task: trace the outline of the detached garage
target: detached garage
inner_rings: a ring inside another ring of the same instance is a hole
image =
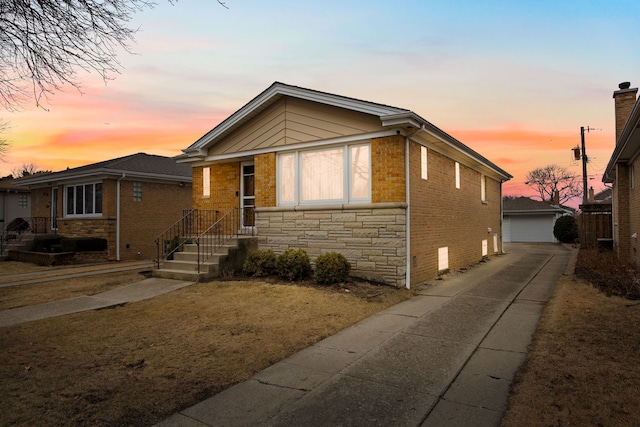
[[[565,215],[569,215],[574,213],[572,209],[533,200],[527,197],[519,197],[515,198],[505,198],[503,201],[503,214],[502,233],[504,242],[547,242],[556,243],[557,241],[553,234],[553,229],[556,219]]]

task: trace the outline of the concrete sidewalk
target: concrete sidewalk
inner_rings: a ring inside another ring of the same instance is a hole
[[[510,385],[515,373],[525,358],[527,347],[545,304],[553,292],[556,281],[570,263],[572,251],[560,245],[510,244],[506,255],[494,258],[463,273],[454,274],[423,289],[418,296],[385,310],[258,373],[250,379],[181,412],[160,423],[157,427],[260,426],[491,426],[498,425],[506,405]]]
[[[194,284],[192,282],[155,278],[148,278],[132,284],[91,296],[82,296],[39,304],[0,311],[0,328],[25,322],[114,306],[146,299]],[[37,273],[27,273],[23,275],[15,275],[17,280],[22,276],[32,277],[27,280],[18,280],[0,285],[0,287],[15,286],[25,286],[46,281],[62,280],[99,274],[106,274],[136,269],[145,270],[153,267],[148,263],[131,263],[127,265],[116,264],[110,267],[102,265],[75,267],[62,270],[55,270],[55,276],[46,275],[51,272],[43,272],[39,278]]]

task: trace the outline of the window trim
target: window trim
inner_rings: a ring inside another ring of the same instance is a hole
[[[278,152],[276,166],[277,170],[276,177],[276,197],[278,206],[309,206],[341,203],[348,204],[371,203],[372,172],[371,159],[372,150],[370,142],[364,142],[361,141],[352,143],[335,145],[328,145],[292,151]],[[342,149],[343,167],[343,197],[339,199],[302,200],[302,165],[301,156],[305,153],[319,152],[333,150]],[[367,191],[367,197],[359,198],[353,196],[353,175],[352,171],[353,161],[352,147],[367,147],[368,176]],[[283,170],[282,163],[284,157],[293,155],[293,162],[294,176],[293,183],[294,187],[293,192],[293,201],[282,201]]]
[[[460,189],[461,188],[460,171],[460,163],[456,161],[455,164],[455,185],[456,189]]]
[[[102,181],[92,181],[88,182],[84,182],[75,184],[66,184],[64,187],[64,191],[63,210],[65,218],[99,218],[103,216],[104,185]],[[84,188],[89,185],[93,185],[93,213],[75,213],[75,208],[77,205],[77,201],[75,200],[77,193],[77,187],[83,187],[83,210],[86,205],[84,199]],[[101,195],[100,212],[96,212],[96,201],[95,197],[96,193],[95,188],[96,184],[101,186]],[[74,194],[74,213],[68,213],[69,203],[68,196],[69,188],[74,188],[73,192]]]
[[[421,173],[421,178],[424,180],[428,180],[428,154],[427,147],[422,145],[420,147],[420,151]]]
[[[480,175],[481,183],[481,201],[486,203],[487,199],[486,198],[486,175],[482,174]]]

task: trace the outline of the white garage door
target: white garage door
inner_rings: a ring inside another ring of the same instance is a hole
[[[510,217],[510,231],[509,236],[511,242],[554,242],[553,229],[555,219],[554,215],[515,215]]]

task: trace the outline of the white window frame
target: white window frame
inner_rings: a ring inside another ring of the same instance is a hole
[[[277,160],[277,200],[279,206],[314,205],[345,203],[350,204],[367,203],[371,203],[371,185],[372,177],[371,154],[371,147],[369,142],[359,142],[357,143],[326,146],[305,150],[289,151],[278,153]],[[343,179],[343,193],[342,198],[332,199],[310,200],[302,200],[302,175],[301,156],[305,153],[318,152],[341,149],[343,157]],[[368,148],[367,159],[369,171],[366,197],[354,197],[352,193],[353,188],[352,167],[352,148],[362,146]],[[293,155],[294,181],[293,201],[282,201],[283,170],[282,165],[282,157]]]
[[[486,202],[486,176],[483,174],[480,175],[481,183],[481,200],[482,202]]]
[[[203,170],[203,195],[201,195],[205,198],[209,198],[211,194],[210,189],[211,191],[210,184],[210,167],[203,167],[202,172]]]
[[[420,146],[421,154],[421,177],[424,181],[428,179],[428,158],[427,147],[423,146]]]
[[[87,182],[65,185],[64,190],[64,196],[63,207],[64,217],[73,218],[85,218],[94,217],[92,218],[102,217],[103,212],[104,192],[104,187],[102,181],[96,181],[92,182]],[[84,188],[89,185],[93,185],[93,202],[92,200],[93,208],[93,213],[78,213],[75,211],[76,205],[76,201],[75,199],[77,192],[76,188],[81,187],[83,188],[83,210],[84,210],[86,194],[84,194]],[[95,194],[96,196],[95,185],[101,185],[101,195],[100,212],[96,212],[96,201]],[[68,210],[69,205],[68,194],[69,188],[73,188],[74,202],[73,204],[74,212],[70,214]]]
[[[455,162],[455,185],[456,189],[460,189],[461,188],[460,177],[460,166],[459,162]]]

